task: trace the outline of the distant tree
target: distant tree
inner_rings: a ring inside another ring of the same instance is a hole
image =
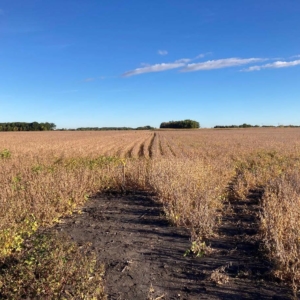
[[[251,128],[257,128],[261,127],[266,128],[281,128],[296,127],[294,128],[300,127],[299,125],[280,125],[276,126],[272,125],[261,125],[263,126],[256,125],[252,125],[244,123],[245,124],[239,125],[217,125],[213,127],[216,128]]]
[[[246,128],[253,127],[252,125],[244,123],[245,124],[243,124],[238,127],[242,128]]]
[[[151,130],[155,129],[155,128],[148,125],[147,126],[139,127],[136,128],[136,130]]]
[[[76,129],[76,130],[81,131],[102,131],[107,130],[105,131],[112,130],[150,130],[155,129],[155,128],[148,125],[146,126],[134,128],[128,127],[81,127]]]
[[[12,122],[8,123],[0,123],[0,131],[39,131],[54,130],[56,127],[57,126],[53,123],[47,123],[49,122],[44,123],[32,122],[33,123],[19,122]]]
[[[175,121],[163,122],[160,124],[160,128],[170,128],[181,129],[185,129],[200,128],[200,126],[199,122],[188,119],[180,121]]]
[[[254,126],[249,124],[243,123],[245,124],[237,125],[217,125],[213,127],[216,128],[248,128],[255,127],[259,127],[258,125],[254,125]]]

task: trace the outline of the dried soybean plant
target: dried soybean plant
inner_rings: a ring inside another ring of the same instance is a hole
[[[197,254],[202,253],[204,238],[214,233],[218,218],[222,211],[223,202],[227,199],[229,188],[236,198],[245,198],[252,189],[259,189],[263,191],[261,222],[261,235],[269,259],[274,262],[276,273],[279,277],[289,280],[296,286],[299,282],[299,239],[300,225],[298,212],[299,198],[299,179],[300,133],[299,129],[260,129],[162,131],[78,132],[16,132],[0,134],[0,187],[2,192],[0,196],[0,229],[1,259],[22,248],[23,241],[35,232],[39,226],[49,226],[84,203],[89,196],[107,189],[142,189],[154,192],[163,204],[166,215],[173,224],[190,228],[193,251]]]

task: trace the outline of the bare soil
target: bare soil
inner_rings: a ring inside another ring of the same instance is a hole
[[[257,196],[254,192],[246,201],[231,201],[226,204],[226,212],[220,223],[219,235],[213,239],[207,241],[215,251],[203,257],[183,256],[190,247],[189,235],[186,229],[172,227],[165,218],[161,204],[155,201],[154,197],[145,193],[137,192],[124,194],[107,194],[96,197],[89,201],[81,214],[65,219],[63,223],[57,225],[56,229],[67,233],[79,244],[91,242],[93,249],[97,254],[99,261],[105,263],[106,269],[105,280],[108,299],[119,300],[197,299],[291,299],[290,289],[281,283],[275,281],[270,275],[270,266],[258,251],[259,245],[257,237],[257,213],[259,208],[257,204]]]

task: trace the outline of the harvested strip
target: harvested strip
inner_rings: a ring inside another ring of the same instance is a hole
[[[110,300],[125,299],[143,300],[148,299],[187,299],[191,300],[202,299],[289,299],[287,289],[267,280],[263,281],[251,276],[247,276],[246,269],[240,267],[240,271],[235,278],[225,273],[231,271],[231,261],[235,256],[226,250],[223,254],[219,251],[206,257],[183,256],[190,247],[189,235],[186,230],[170,226],[163,215],[161,205],[155,202],[145,193],[136,193],[124,195],[104,195],[98,198],[91,199],[83,210],[83,214],[67,219],[64,224],[60,224],[55,227],[67,233],[79,244],[91,242],[100,262],[106,263],[106,292]],[[213,245],[218,246],[216,240]],[[248,255],[252,258],[252,252]]]
[[[105,148],[104,155],[109,156],[111,156],[116,155],[118,147],[118,143],[119,142],[115,141],[107,147]]]
[[[167,157],[172,157],[174,156],[173,152],[172,152],[170,147],[165,137],[163,135],[161,139],[160,138],[162,150],[163,151],[163,155]]]
[[[178,145],[178,142],[180,142],[174,135],[170,134],[166,134],[166,132],[164,132],[163,135],[164,138],[168,147],[173,155],[173,156],[178,157],[185,157],[186,155],[186,145]]]
[[[149,155],[148,148],[152,137],[150,135],[147,139],[142,142],[139,146],[138,152],[138,156],[139,158],[143,158],[144,157],[149,158]]]
[[[129,140],[127,144],[121,145],[123,146],[119,148],[117,155],[121,157],[121,158],[130,157],[131,157],[131,152],[134,147],[138,142],[139,144],[139,139],[137,140],[131,140],[133,139]]]
[[[134,137],[134,140],[132,136],[128,139],[127,139],[126,143],[122,143],[120,146],[118,152],[117,150],[117,155],[121,157],[122,158],[131,157],[131,152],[134,147],[138,142],[139,144],[141,140],[145,139],[145,134],[143,133],[142,135],[138,134],[137,133]]]
[[[130,154],[132,158],[137,158],[143,156],[143,146],[148,137],[148,135],[145,140],[145,137],[142,138],[144,139],[139,140],[139,142],[134,145],[134,147],[130,150]]]
[[[160,135],[159,140],[159,148],[161,156],[165,155],[164,154],[163,148],[162,145],[162,139]]]
[[[154,133],[151,139],[150,143],[148,147],[148,150],[150,158],[154,157],[153,156],[153,145],[156,135],[156,133]]]
[[[151,145],[151,149],[150,147],[149,151],[151,158],[157,158],[161,156],[161,153],[159,147],[159,133],[154,133],[154,135]]]
[[[139,148],[139,146],[144,139],[144,137],[140,138],[137,142],[136,140],[135,143],[133,145],[129,150],[126,155],[126,157],[133,158],[137,157],[136,156],[135,154],[134,156],[134,149]]]
[[[151,149],[153,141],[154,136],[153,132],[146,141],[145,141],[143,149],[145,159],[146,158],[151,158],[152,154],[151,156]]]

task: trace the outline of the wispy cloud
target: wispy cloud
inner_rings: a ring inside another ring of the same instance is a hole
[[[186,67],[181,70],[181,72],[186,72],[201,71],[208,70],[225,68],[237,66],[254,63],[257,62],[263,61],[266,59],[258,58],[249,58],[245,59],[241,58],[229,58],[225,59],[211,60],[205,62],[188,64]]]
[[[197,59],[205,57],[205,54],[200,54],[196,56],[195,59]]]
[[[192,61],[200,59],[205,57],[209,55],[210,55],[214,54],[211,52],[207,52],[205,53],[201,53],[192,59],[191,58]]]
[[[179,62],[174,62],[172,63],[166,63],[156,64],[139,68],[126,72],[123,75],[122,73],[122,77],[129,77],[134,75],[145,74],[143,73],[160,72],[165,71],[167,70],[179,68],[185,66],[185,63]]]
[[[241,70],[247,72],[254,71],[258,71],[262,69],[273,68],[282,68],[295,66],[300,65],[300,59],[295,60],[291,61],[285,61],[278,58],[276,62],[270,62],[276,60],[273,58],[258,58],[254,57],[250,58],[240,58],[236,57],[213,60],[208,60],[203,62],[195,63],[190,63],[193,61],[204,57],[213,53],[210,52],[201,54],[193,58],[182,58],[170,63],[162,63],[150,65],[145,63],[141,64],[141,67],[128,71],[122,74],[122,77],[128,77],[141,74],[155,72],[160,72],[180,68],[180,72],[186,72],[201,71],[219,69],[241,66],[246,65],[253,65],[245,69]],[[267,64],[259,65],[256,63],[262,63],[266,61],[270,61]],[[296,55],[292,57],[300,58],[300,55]]]
[[[91,82],[95,80],[95,78],[94,78],[90,77],[92,78],[87,78],[82,81],[86,82]]]
[[[157,54],[158,53],[160,55],[164,56],[168,54],[168,51],[164,50],[158,50]]]
[[[174,62],[179,63],[184,63],[185,64],[191,61],[193,59],[185,58],[181,58],[183,59],[179,59]]]
[[[193,58],[183,58],[179,59],[174,62],[170,63],[163,63],[151,65],[146,63],[141,63],[141,67],[124,73],[123,75],[122,73],[122,77],[128,77],[141,74],[153,72],[160,72],[172,69],[181,68],[179,67],[184,67],[190,62],[197,59],[202,58],[207,55],[212,53],[210,52],[206,53],[200,54]],[[161,55],[165,55],[169,52],[163,50],[159,50],[158,53]]]
[[[177,60],[175,61],[178,62],[187,63],[198,59],[203,58],[208,55],[211,55],[212,53],[213,52],[209,52],[205,53],[202,53],[193,58],[185,58]]]
[[[258,65],[249,67],[249,68],[242,70],[243,71],[249,72],[254,71],[259,71],[263,69],[276,68],[282,68],[291,67],[295,66],[300,65],[300,60],[296,60],[292,61],[278,61],[259,66]]]
[[[210,52],[206,52],[208,53],[202,53],[196,56],[195,59],[203,58],[204,57],[210,54],[213,54]]]

